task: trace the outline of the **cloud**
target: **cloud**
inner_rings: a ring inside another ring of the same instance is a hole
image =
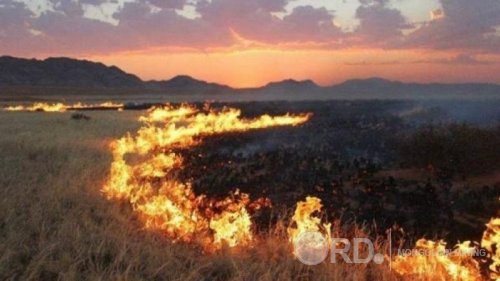
[[[363,44],[367,44],[381,46],[391,46],[394,40],[399,40],[403,35],[403,30],[413,27],[408,23],[406,19],[399,10],[387,7],[388,0],[360,0],[362,5],[356,10],[356,17],[360,20],[360,25],[354,30],[354,36]]]
[[[108,0],[47,0],[48,4],[56,11],[61,12],[68,16],[75,17],[79,17],[83,16],[84,12],[83,5],[91,5],[98,6],[104,3],[108,2]]]
[[[166,48],[170,46],[179,47],[204,48],[228,46],[232,43],[233,39],[229,30],[224,30],[219,27],[209,24],[202,19],[191,20],[180,15],[173,9],[162,9],[153,13],[150,6],[143,2],[131,2],[125,4],[123,8],[113,16],[120,21],[115,30],[122,38],[127,38],[126,41],[132,41],[136,43],[130,43],[137,46],[134,47],[145,48],[149,47],[156,48]]]
[[[476,57],[476,56],[469,54],[461,53],[463,54],[459,54],[452,58],[442,59],[435,59],[421,60],[410,62],[413,63],[436,64],[442,64],[463,65],[481,65],[496,64],[500,62],[492,61],[481,60]]]
[[[299,6],[294,9],[291,14],[284,17],[280,25],[281,37],[286,41],[316,41],[318,42],[336,40],[344,36],[340,28],[333,23],[334,17],[326,8],[314,8],[310,6]]]
[[[445,15],[442,9],[436,9],[430,12],[431,20],[437,20],[441,19],[445,17]]]
[[[405,63],[399,60],[379,61],[375,61],[361,60],[363,61],[358,61],[350,62],[348,61],[344,62],[344,65],[351,66],[364,66],[383,65],[396,65],[403,64]]]
[[[333,24],[334,16],[326,8],[315,8],[311,6],[298,6],[283,17],[278,17],[273,13],[285,11],[288,0],[216,0],[195,2],[195,8],[200,16],[193,18],[184,17],[176,11],[186,5],[186,0],[139,0],[126,2],[113,14],[116,24],[85,17],[85,8],[89,5],[97,6],[112,0],[49,0],[51,9],[45,11],[38,16],[34,16],[26,6],[13,0],[0,0],[8,5],[0,5],[0,13],[5,24],[0,27],[0,33],[8,42],[32,42],[21,48],[3,43],[1,51],[7,53],[27,53],[35,51],[39,53],[54,53],[58,55],[75,54],[109,53],[119,51],[152,49],[187,48],[203,50],[209,48],[227,48],[239,43],[236,34],[247,40],[261,43],[265,45],[294,43],[292,44],[312,43],[323,44],[334,41],[343,36],[341,29]],[[35,41],[37,47],[32,49]]]
[[[49,11],[44,13],[39,17],[32,21],[33,28],[42,33],[36,37],[41,43],[36,49],[40,51],[57,54],[59,52],[63,54],[78,53],[83,53],[102,52],[110,49],[113,50],[118,48],[123,42],[115,31],[113,26],[107,23],[82,17],[76,17],[69,14]]]
[[[377,60],[379,61],[372,60],[352,61],[348,61],[344,62],[345,65],[354,66],[361,66],[384,65],[401,65],[408,64],[406,65],[417,64],[438,64],[461,65],[484,65],[499,64],[500,61],[491,61],[478,59],[475,55],[463,53],[461,53],[451,58],[435,58],[415,60],[411,61],[407,60]]]
[[[146,0],[146,2],[159,8],[166,9],[181,9],[185,6],[186,2],[186,0]]]
[[[434,14],[439,16],[439,20],[434,20],[429,22],[409,35],[406,39],[407,44],[404,46],[411,47],[434,49],[468,49],[498,52],[500,49],[500,37],[496,29],[500,24],[500,1],[496,0],[441,0],[442,8],[442,12]]]
[[[35,48],[38,43],[34,34],[31,32],[32,28],[30,20],[34,15],[31,11],[27,9],[26,5],[22,3],[6,0],[0,0],[0,52],[8,50],[12,50],[21,49],[26,47],[31,48]]]
[[[299,6],[294,8],[291,13],[281,19],[273,14],[273,12],[284,11],[286,5],[288,1],[278,0],[259,0],[255,1],[241,0],[214,0],[210,2],[205,1],[201,2],[197,6],[197,10],[200,15],[202,20],[211,25],[219,27],[221,34],[231,30],[247,39],[267,43],[283,43],[301,41],[327,42],[336,39],[336,37],[341,35],[340,28],[333,24],[334,16],[325,8],[314,8],[311,6]]]
[[[491,62],[479,60],[474,56],[469,54],[460,54],[445,63],[460,64],[490,64]]]
[[[19,0],[0,0],[0,53],[37,55],[41,54],[74,55],[104,53],[133,50],[186,48],[200,50],[215,48],[231,48],[243,40],[261,45],[286,45],[295,48],[343,48],[360,47],[364,48],[452,50],[458,53],[500,53],[500,37],[497,29],[500,25],[500,0],[441,0],[441,9],[430,11],[431,19],[417,27],[407,21],[401,11],[392,7],[389,0],[361,0],[355,14],[360,24],[351,32],[343,31],[340,26],[335,25],[335,12],[322,7],[306,5],[290,5],[292,0],[141,0],[120,1],[119,9],[113,12],[113,24],[87,17],[90,7],[97,9],[105,4],[118,3],[117,0],[46,0],[50,9],[35,13]],[[196,16],[186,17],[178,11],[187,7],[196,12]]]

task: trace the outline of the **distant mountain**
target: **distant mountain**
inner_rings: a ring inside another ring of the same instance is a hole
[[[179,75],[169,80],[159,81],[151,81],[145,82],[146,87],[149,89],[164,91],[181,94],[214,94],[230,92],[233,89],[227,86],[214,83],[210,83],[200,80],[198,80],[186,75]]]
[[[487,83],[459,83],[455,84],[433,83],[405,83],[397,81],[392,81],[380,78],[371,78],[367,79],[357,79],[349,80],[337,85],[326,87],[326,92],[333,94],[345,95],[372,96],[382,96],[394,98],[403,97],[431,97],[435,96],[439,97],[460,96],[469,95],[470,97],[479,96],[496,96],[500,97],[500,85]]]
[[[107,66],[101,63],[67,58],[49,58],[44,60],[17,58],[6,56],[0,58],[0,86],[21,86],[44,87],[64,87],[87,88],[138,89],[159,91],[178,94],[215,94],[230,91],[230,87],[213,83],[197,80],[189,76],[176,76],[170,80],[158,81],[143,81],[135,75],[127,73],[115,66]]]
[[[317,92],[321,90],[321,87],[319,86],[311,80],[305,80],[299,81],[291,79],[287,79],[279,82],[272,82],[261,88],[259,90],[263,91],[272,92],[279,94],[292,94],[312,92]]]
[[[369,78],[367,79],[356,79],[348,80],[340,84],[328,87],[330,91],[345,93],[356,93],[358,94],[372,92],[388,91],[392,91],[396,90],[404,84],[402,82],[392,81],[380,78]]]
[[[4,87],[17,87],[23,95],[36,95],[35,93],[45,92],[43,87],[53,87],[70,89],[64,94],[72,94],[74,89],[83,89],[83,93],[88,93],[90,89],[95,89],[97,93],[134,94],[154,93],[170,95],[188,95],[193,100],[213,99],[228,100],[265,100],[288,99],[352,99],[361,98],[365,99],[376,98],[386,99],[411,98],[447,98],[464,97],[468,98],[485,97],[500,98],[500,85],[483,83],[444,84],[440,83],[421,84],[417,83],[406,83],[379,78],[359,79],[349,80],[336,85],[324,87],[319,86],[311,80],[298,81],[290,79],[277,82],[272,82],[262,87],[242,89],[235,89],[225,85],[207,82],[184,75],[177,76],[169,80],[155,81],[144,81],[132,74],[127,73],[114,66],[107,66],[101,63],[67,58],[49,58],[44,60],[17,58],[6,56],[0,58],[0,94],[12,91]]]
[[[7,86],[14,86],[18,85],[27,86],[43,86],[66,87],[127,88],[143,87],[143,82],[135,75],[129,74],[114,66],[108,67],[101,63],[97,63],[84,60],[78,60],[67,58],[50,58],[43,60],[17,58],[5,56],[0,58],[0,85]]]

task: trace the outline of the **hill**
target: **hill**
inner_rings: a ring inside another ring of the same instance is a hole
[[[500,96],[500,85],[487,83],[459,83],[455,84],[435,83],[405,83],[398,81],[393,81],[380,78],[370,78],[368,79],[357,79],[349,80],[337,85],[331,86],[326,88],[327,92],[332,93],[346,95],[375,96],[382,96],[395,98],[408,97],[419,97],[423,98],[434,97],[471,96],[469,97],[480,96]]]
[[[67,58],[50,58],[43,60],[8,57],[0,57],[0,85],[5,86],[40,86],[63,87],[127,88],[142,87],[143,82],[135,75],[129,74],[114,66],[107,66],[101,63],[97,63],[84,60],[78,60]]]
[[[306,100],[315,99],[361,99],[442,98],[500,98],[500,85],[484,83],[466,83],[454,84],[432,83],[425,84],[417,83],[407,83],[379,78],[359,79],[352,79],[336,85],[322,87],[310,80],[299,81],[291,79],[270,83],[262,87],[242,89],[237,89],[224,85],[202,81],[186,75],[179,75],[169,80],[153,81],[144,81],[132,74],[126,72],[115,66],[109,66],[96,62],[66,58],[50,58],[43,60],[19,58],[5,56],[0,58],[0,95],[5,94],[16,97],[27,96],[39,96],[43,94],[56,92],[62,96],[77,95],[77,93],[109,95],[127,95],[131,94],[142,95],[149,93],[154,94],[177,95],[182,98],[188,95],[191,100],[217,99],[224,100],[263,100],[300,99]]]
[[[186,75],[179,75],[169,80],[155,81],[150,81],[144,82],[147,89],[163,91],[180,94],[190,94],[194,93],[199,94],[219,94],[232,91],[232,89],[227,86],[214,83],[211,83],[200,80],[198,80]]]

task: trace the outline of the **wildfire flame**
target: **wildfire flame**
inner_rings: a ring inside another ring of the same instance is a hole
[[[287,228],[289,242],[293,245],[293,254],[298,258],[306,256],[313,257],[321,256],[321,253],[328,249],[331,242],[331,224],[327,223],[322,223],[321,219],[318,215],[321,211],[322,207],[321,200],[315,197],[306,197],[305,201],[298,202],[292,219],[292,224]]]
[[[479,262],[475,259],[475,255],[479,250],[475,243],[468,241],[455,245],[452,249],[447,249],[447,244],[443,241],[434,241],[423,239],[419,239],[410,255],[397,255],[392,262],[392,269],[405,279],[432,280],[445,280],[468,281],[484,280],[480,269]],[[315,197],[307,197],[305,201],[298,202],[292,219],[292,224],[288,229],[288,233],[289,241],[295,245],[302,234],[315,232],[323,234],[323,238],[329,239],[331,234],[331,224],[327,223],[322,223],[320,219],[322,206],[320,199]],[[490,260],[489,267],[490,274],[489,278],[496,281],[500,280],[500,218],[494,218],[488,223],[482,239],[481,246],[488,251]],[[322,246],[323,241],[308,241],[309,246],[314,245]]]
[[[483,280],[478,262],[473,258],[478,249],[472,242],[468,241],[457,245],[450,251],[446,249],[447,244],[443,241],[433,241],[422,239],[416,242],[415,250],[408,256],[397,256],[393,262],[392,267],[396,272],[405,277],[415,277],[426,280],[461,280],[465,281],[474,280]],[[492,280],[500,281],[500,218],[494,218],[486,225],[487,228],[483,235],[481,243],[481,247],[487,250],[490,259],[489,266],[490,273],[488,277]]]
[[[251,245],[255,238],[252,232],[251,212],[270,205],[269,199],[261,198],[252,202],[247,194],[241,193],[237,190],[222,200],[211,199],[204,195],[195,195],[190,181],[182,182],[175,176],[175,172],[184,168],[181,150],[188,149],[201,144],[204,137],[231,132],[243,132],[248,130],[280,126],[294,126],[304,123],[310,118],[310,114],[276,116],[265,115],[252,119],[242,119],[240,110],[229,108],[216,111],[209,108],[202,110],[190,105],[168,106],[160,108],[154,108],[139,119],[145,125],[134,135],[129,134],[111,144],[113,159],[109,177],[102,190],[108,199],[126,200],[130,204],[146,228],[159,231],[174,241],[197,243],[209,252],[219,249],[225,245],[230,247]],[[446,242],[421,239],[416,243],[416,253],[409,256],[396,256],[392,263],[392,268],[403,278],[415,278],[427,280],[482,280],[482,275],[474,255],[478,248],[470,241],[459,244],[448,251]],[[319,232],[329,239],[331,235],[331,224],[322,222],[321,217],[322,204],[320,199],[315,197],[307,197],[305,201],[297,203],[290,227],[287,228],[289,242],[295,243],[302,233]],[[489,269],[491,273],[489,277],[493,280],[499,280],[499,250],[497,246],[500,239],[500,219],[492,219],[480,245],[490,253],[491,263]]]
[[[491,262],[489,267],[490,273],[490,280],[500,280],[500,218],[494,218],[486,225],[487,228],[483,235],[482,241],[480,246],[484,248],[490,253]]]
[[[23,106],[25,105],[9,106],[3,109],[9,111],[24,111],[33,112],[37,111],[50,112],[65,112],[71,110],[76,110],[97,108],[116,109],[118,110],[123,109],[124,105],[122,104],[110,102],[105,102],[98,104],[85,104],[81,103],[71,104],[56,103],[52,104],[46,103],[34,103],[33,105]]]
[[[301,234],[308,232],[316,232],[325,234],[326,237],[331,237],[331,224],[327,223],[321,223],[321,218],[317,214],[321,213],[322,205],[320,199],[315,197],[306,197],[305,201],[298,202],[292,219],[292,225],[287,230],[290,243],[295,243]]]
[[[150,109],[146,115],[138,118],[144,125],[133,135],[129,134],[111,143],[111,149],[113,158],[109,177],[102,190],[108,199],[124,200],[130,204],[147,229],[158,230],[174,241],[199,243],[206,251],[213,251],[225,246],[231,247],[249,245],[253,242],[251,213],[271,204],[269,199],[261,198],[251,202],[249,195],[237,190],[222,200],[218,200],[194,193],[191,182],[182,182],[175,176],[175,172],[184,168],[181,150],[188,149],[201,144],[204,137],[231,132],[238,132],[280,126],[296,126],[309,121],[310,114],[274,116],[265,115],[252,119],[241,118],[241,111],[233,108],[224,108],[220,112],[206,107],[203,111],[191,105],[167,106]],[[479,263],[473,258],[478,248],[470,241],[459,244],[448,251],[446,242],[421,239],[417,241],[414,251],[410,256],[396,256],[392,262],[392,268],[405,279],[444,280],[462,280],[466,281],[482,279]],[[289,242],[295,243],[303,233],[313,232],[322,233],[326,238],[331,239],[331,224],[322,222],[320,213],[322,208],[321,199],[314,197],[306,197],[306,201],[298,202],[290,226],[287,230]],[[480,246],[489,252],[489,279],[500,281],[500,218],[493,218],[487,225]],[[11,106],[4,109],[8,111],[29,111],[62,112],[69,110],[85,109],[97,107],[123,109],[123,104],[106,102],[95,105],[77,103],[72,105],[39,103],[28,106]]]
[[[191,148],[201,143],[203,137],[230,132],[241,132],[256,129],[280,126],[294,126],[304,123],[310,118],[310,114],[276,116],[264,115],[254,119],[242,119],[240,110],[229,108],[216,111],[209,108],[204,112],[191,105],[181,105],[150,109],[147,115],[140,118],[144,125],[134,136],[128,135],[114,142],[111,147],[113,156],[109,178],[102,191],[110,199],[120,199],[128,201],[144,223],[146,228],[160,231],[174,241],[195,242],[201,245],[208,251],[218,249],[225,245],[231,247],[250,244],[253,239],[250,212],[270,204],[269,200],[261,199],[251,202],[248,195],[236,191],[226,198],[219,201],[194,193],[190,182],[182,182],[174,176],[174,172],[184,167],[179,150]]]
[[[475,253],[475,247],[471,246],[471,242],[469,241],[456,245],[451,251],[446,249],[447,244],[443,241],[433,241],[422,239],[417,241],[416,246],[411,255],[405,256],[397,256],[392,263],[392,269],[398,273],[406,277],[416,277],[420,280],[451,280],[474,281],[482,279],[477,261],[473,259],[473,253]]]

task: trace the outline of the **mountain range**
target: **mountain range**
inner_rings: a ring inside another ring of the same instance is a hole
[[[48,87],[55,88],[80,88],[106,91],[112,89],[116,91],[124,88],[129,92],[139,93],[144,92],[181,95],[185,94],[214,96],[231,94],[248,97],[282,98],[286,99],[291,97],[304,99],[329,98],[348,98],[352,97],[369,98],[402,98],[472,96],[477,97],[500,97],[500,85],[484,83],[468,83],[454,84],[432,83],[427,84],[415,83],[406,83],[379,78],[359,79],[348,80],[340,84],[324,87],[318,85],[311,80],[298,81],[290,79],[277,82],[273,82],[258,88],[235,89],[228,86],[195,79],[189,76],[181,75],[168,80],[156,81],[144,81],[132,74],[127,73],[115,66],[107,66],[101,63],[69,58],[48,58],[44,60],[17,58],[3,55],[0,59],[0,95],[5,91],[1,89],[11,89],[17,87],[29,87],[33,89]]]

